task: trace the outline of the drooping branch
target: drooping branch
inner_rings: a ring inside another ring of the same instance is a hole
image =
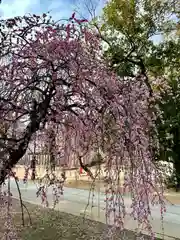
[[[104,158],[101,158],[97,157],[97,159],[92,159],[89,163],[85,164],[83,163],[82,156],[78,156],[79,162],[80,165],[83,170],[90,176],[92,180],[95,180],[95,176],[94,178],[93,174],[90,169],[92,167],[103,164],[104,163],[106,162],[102,159]]]
[[[82,160],[82,156],[80,156],[78,157],[81,168],[90,176],[93,181],[94,179],[94,178],[93,174],[86,164],[84,164]]]

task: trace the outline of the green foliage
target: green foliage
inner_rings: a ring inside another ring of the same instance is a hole
[[[103,23],[100,30],[102,35],[105,36],[108,47],[105,51],[104,55],[110,62],[113,69],[121,76],[134,76],[138,71],[146,74],[152,86],[160,96],[157,101],[158,106],[160,111],[160,115],[156,121],[159,141],[158,159],[174,162],[175,169],[174,178],[180,184],[180,86],[179,82],[180,76],[179,72],[180,66],[180,57],[179,18],[180,8],[179,1],[169,0],[110,0],[103,10]],[[161,87],[154,82],[154,79],[165,79],[166,88],[162,85]]]
[[[141,0],[137,1],[133,0],[112,0],[104,7],[103,17],[104,23],[101,28],[102,33],[107,36],[106,38],[111,45],[105,53],[105,56],[112,62],[112,67],[116,69],[121,76],[127,75],[128,76],[132,76],[137,71],[142,69],[142,61],[147,70],[162,74],[163,74],[161,67],[163,65],[163,61],[161,57],[161,51],[167,51],[164,49],[164,43],[160,46],[153,42],[153,38],[160,38],[169,36],[178,29],[177,19],[178,15],[178,1],[166,0],[162,1],[152,0]]]
[[[179,77],[179,73],[175,71],[175,65],[173,69],[172,67],[173,72],[169,74],[169,79],[168,86],[169,84],[169,89],[162,93],[161,99],[163,99],[158,103],[161,113],[161,118],[159,118],[157,122],[158,136],[160,144],[159,158],[168,161],[172,161],[174,164],[174,173],[172,179],[172,184],[178,183],[177,184],[179,189],[180,185],[180,130],[180,90]]]

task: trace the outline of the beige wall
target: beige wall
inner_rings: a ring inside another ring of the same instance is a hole
[[[84,172],[81,174],[79,174],[80,170],[79,167],[78,169],[66,170],[65,169],[67,180],[67,181],[78,180],[84,180],[86,181],[91,180],[90,177],[89,178],[85,172]],[[24,177],[25,171],[24,166],[20,165],[17,165],[14,169],[15,173],[16,171],[16,175],[19,179],[23,179]],[[37,176],[37,177],[41,177],[46,174],[46,169],[42,166],[37,166],[36,170]],[[62,171],[62,168],[58,167],[56,169],[56,176],[60,176]],[[103,167],[102,166],[101,175],[100,173],[100,178],[103,178],[105,175]],[[94,176],[96,175],[96,171],[97,171],[95,167],[93,168],[91,168],[91,170]],[[123,184],[123,180],[124,176],[123,172],[121,172],[120,176],[120,180]],[[31,173],[30,171],[29,178],[30,180]]]
[[[83,174],[79,174],[80,170],[79,168],[75,168],[73,169],[69,169],[65,170],[67,179],[67,181],[79,180],[86,181],[91,180],[87,175],[85,172]],[[23,179],[24,178],[25,170],[23,165],[17,165],[14,170],[15,171],[17,176],[19,179]],[[173,173],[168,171],[173,168],[172,167],[172,165],[170,169],[170,166],[164,163],[163,164],[162,170],[164,177],[165,178],[170,175]],[[37,177],[41,177],[46,174],[46,168],[41,165],[42,166],[37,166],[36,170],[37,176]],[[56,176],[61,176],[62,168],[58,167],[56,167]],[[102,178],[105,177],[104,168],[105,167],[101,166],[101,170],[100,179],[104,179]],[[124,174],[122,171],[120,174],[120,183],[123,184],[124,178]],[[96,174],[96,167],[94,167],[90,169],[95,177]],[[31,175],[32,174],[29,174],[29,180]],[[113,176],[113,173],[112,174]]]

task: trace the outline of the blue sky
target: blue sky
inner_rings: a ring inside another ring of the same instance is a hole
[[[87,13],[85,10],[83,2],[85,0],[2,0],[2,2],[0,6],[0,16],[4,18],[8,18],[16,16],[22,16],[25,14],[30,13],[41,14],[45,12],[51,11],[51,15],[52,15],[54,19],[69,18],[74,10],[77,9],[77,5],[79,7],[79,11],[83,16],[87,17]],[[102,6],[102,0],[92,0],[97,6],[98,12],[99,12]]]
[[[97,15],[100,13],[104,4],[105,0],[2,0],[2,2],[0,5],[0,16],[3,18],[10,18],[16,16],[22,16],[28,13],[32,13],[39,14],[45,13],[49,11],[52,16],[54,20],[58,20],[66,18],[68,19],[76,9],[77,10],[81,15],[82,16],[89,19],[89,14],[87,13],[87,9],[85,6],[84,2],[86,2],[87,3],[91,1],[97,9],[96,14]],[[159,42],[162,38],[160,36],[156,36],[153,38],[155,42]]]

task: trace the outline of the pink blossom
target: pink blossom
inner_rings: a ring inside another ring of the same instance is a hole
[[[75,19],[75,14],[72,15],[73,23],[69,22],[63,27],[43,19],[27,17],[22,18],[23,24],[19,24],[19,20],[14,21],[10,20],[5,23],[6,27],[9,32],[6,41],[6,46],[3,50],[9,61],[3,60],[0,66],[0,81],[2,85],[0,91],[0,117],[6,135],[3,147],[5,159],[4,164],[0,169],[0,184],[4,182],[8,169],[13,167],[26,153],[31,143],[37,143],[41,152],[45,152],[50,158],[45,177],[48,183],[40,186],[37,195],[41,197],[42,203],[49,207],[46,190],[49,186],[53,186],[54,205],[58,202],[63,191],[65,176],[56,176],[53,169],[53,165],[62,167],[80,166],[80,158],[84,164],[90,164],[92,159],[92,153],[102,150],[106,177],[106,215],[108,220],[113,219],[115,226],[124,227],[124,221],[127,211],[123,195],[125,191],[129,191],[132,197],[131,216],[145,228],[152,232],[151,224],[149,220],[151,205],[157,203],[162,206],[161,212],[163,215],[164,209],[163,191],[160,171],[153,164],[152,144],[149,138],[149,131],[154,125],[152,114],[149,113],[149,91],[142,76],[125,79],[121,79],[113,72],[109,68],[107,63],[104,59],[101,51],[101,43],[96,33],[86,25],[81,27],[82,20]],[[119,177],[121,171],[126,172],[123,187]],[[30,166],[25,171],[24,181],[27,182]],[[16,37],[22,38],[22,43],[17,45]],[[154,196],[154,191],[159,192],[160,188],[160,194]]]

